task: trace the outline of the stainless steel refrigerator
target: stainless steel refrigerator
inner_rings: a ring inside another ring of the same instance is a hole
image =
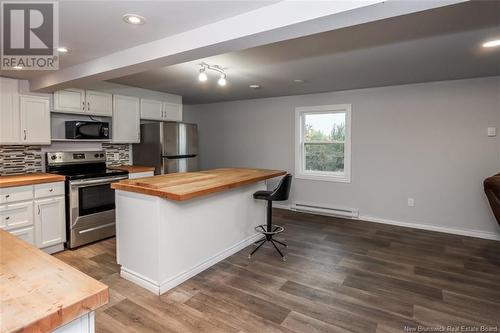
[[[198,171],[198,142],[197,125],[193,124],[178,122],[156,122],[141,124],[141,143],[133,145],[133,163],[136,165],[155,167],[155,174],[163,174],[181,172]]]

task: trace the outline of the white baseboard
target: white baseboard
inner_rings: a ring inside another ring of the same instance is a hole
[[[175,287],[185,281],[201,272],[219,262],[243,249],[257,240],[261,235],[259,232],[249,237],[222,251],[209,258],[203,262],[183,272],[160,283],[159,283],[126,268],[121,266],[120,276],[125,279],[135,283],[157,295],[160,295]]]
[[[150,291],[157,295],[159,295],[160,288],[159,284],[152,280],[140,274],[133,271],[129,270],[122,266],[120,272],[120,277],[121,277],[138,285],[144,288],[145,289]]]
[[[478,230],[468,229],[448,228],[450,227],[427,225],[429,224],[413,223],[403,222],[380,218],[371,216],[361,215],[358,219],[364,221],[380,223],[399,226],[432,231],[447,233],[452,234],[472,237],[493,240],[500,240],[500,234]]]
[[[64,249],[64,243],[60,243],[62,244],[58,244],[50,246],[43,248],[41,248],[41,250],[49,254],[52,254],[63,251]]]
[[[251,244],[257,240],[262,236],[259,232],[224,250],[213,256],[196,266],[192,268],[162,282],[160,288],[160,295],[171,289],[208,268],[230,256],[238,252]]]
[[[496,240],[500,241],[500,234],[498,233],[477,230],[469,229],[462,229],[452,228],[441,226],[435,226],[426,224],[418,223],[410,223],[375,217],[365,215],[361,215],[357,218],[346,218],[348,219],[379,223],[425,230],[447,233],[452,234],[472,237],[492,240]],[[291,210],[289,205],[279,204],[273,204],[273,207],[276,208],[288,210]],[[339,218],[345,218],[344,216]]]

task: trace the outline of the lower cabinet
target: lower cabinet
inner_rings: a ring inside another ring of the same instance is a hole
[[[11,234],[33,245],[35,245],[34,233],[34,229],[32,225],[31,227],[17,229],[9,231]]]
[[[34,202],[34,213],[35,230],[36,232],[35,237],[36,247],[43,248],[59,244],[65,242],[65,200],[63,196],[49,198],[36,200]]]

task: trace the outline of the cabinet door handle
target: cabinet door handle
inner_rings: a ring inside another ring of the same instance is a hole
[[[90,111],[90,102],[87,102],[87,111]]]
[[[24,130],[24,140],[28,139],[27,138],[27,132],[25,128]]]
[[[85,108],[85,101],[82,101],[82,109],[84,112]]]
[[[8,215],[5,219],[5,220],[9,220],[10,218]]]
[[[49,188],[49,192],[53,192],[53,191],[52,187],[50,190]]]
[[[6,196],[5,194],[5,198],[9,198],[10,196],[8,193]]]
[[[40,206],[39,205],[37,206],[38,210],[38,215],[40,215]]]

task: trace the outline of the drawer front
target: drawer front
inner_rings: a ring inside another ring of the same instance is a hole
[[[129,179],[135,179],[139,178],[150,177],[154,176],[154,172],[152,171],[147,171],[143,172],[129,173]]]
[[[0,206],[0,224],[4,229],[8,230],[21,227],[29,226],[33,226],[33,202],[32,201],[28,202],[24,202]]]
[[[34,190],[35,198],[52,197],[50,196],[64,195],[65,193],[64,182],[55,182],[51,183],[39,184],[35,185]]]
[[[35,245],[34,238],[34,228],[32,227],[28,227],[26,228],[22,228],[9,231],[11,234],[33,245]]]
[[[26,186],[12,187],[0,189],[0,204],[4,204],[11,203],[19,201],[24,201],[33,199],[33,185],[28,185]]]

